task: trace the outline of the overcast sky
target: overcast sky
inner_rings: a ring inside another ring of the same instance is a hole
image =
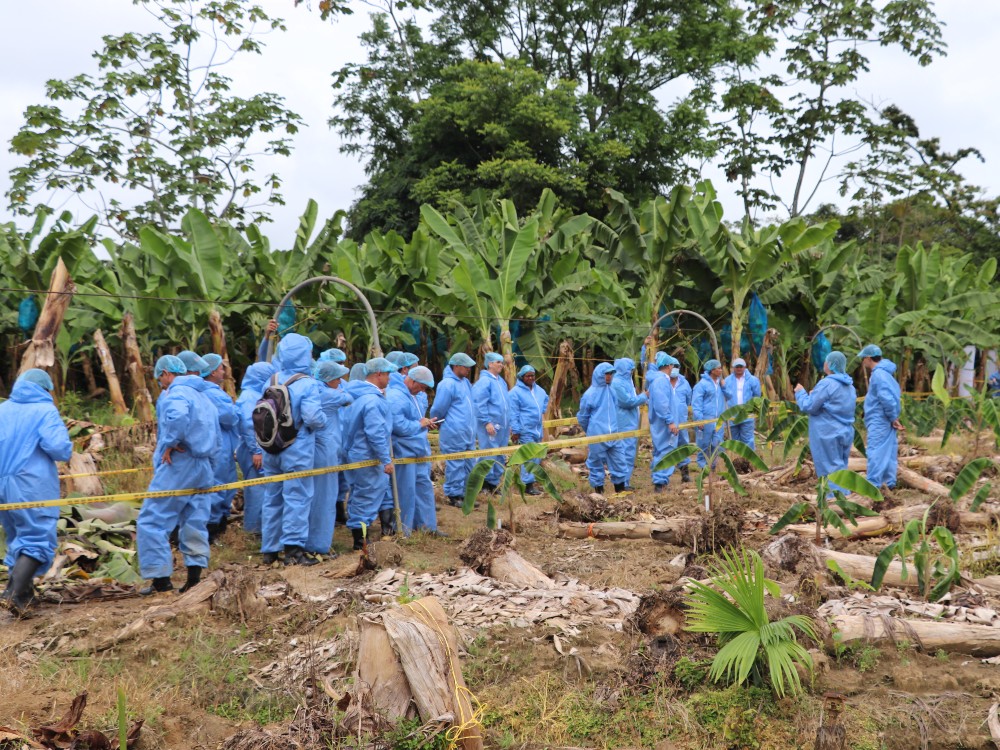
[[[238,93],[273,91],[285,97],[287,106],[301,115],[307,125],[295,139],[293,157],[259,165],[262,174],[272,168],[282,176],[287,206],[273,210],[274,224],[265,230],[275,248],[289,247],[298,217],[310,196],[318,201],[322,217],[349,206],[365,176],[358,159],[340,154],[338,137],[326,124],[332,112],[331,73],[346,63],[364,59],[357,36],[368,27],[367,8],[358,4],[356,14],[325,23],[303,5],[294,8],[292,0],[261,0],[268,12],[285,18],[289,31],[268,36],[263,56],[247,55],[225,69]],[[968,161],[962,170],[969,180],[995,194],[1000,192],[1000,144],[1000,108],[994,63],[1000,48],[1000,3],[995,0],[940,0],[937,11],[945,26],[949,55],[922,69],[903,54],[871,49],[872,70],[857,87],[860,97],[885,104],[892,102],[915,118],[923,136],[939,135],[946,151],[973,145],[982,151],[987,163]],[[102,35],[152,29],[148,14],[127,0],[0,0],[0,12],[5,32],[0,57],[0,193],[9,189],[8,171],[19,163],[7,150],[28,105],[43,102],[45,80],[96,71],[91,54],[100,47]],[[740,207],[723,180],[714,178],[729,218],[738,218]],[[66,204],[81,220],[86,212],[79,204]],[[5,198],[0,209],[0,221],[9,220]]]

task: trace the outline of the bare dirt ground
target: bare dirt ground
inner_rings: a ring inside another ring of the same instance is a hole
[[[707,748],[812,748],[827,690],[845,695],[846,749],[994,748],[985,720],[1000,691],[1000,667],[962,654],[924,653],[904,638],[892,646],[816,649],[816,675],[805,696],[777,700],[765,687],[728,687],[707,681],[707,664],[715,650],[711,639],[684,633],[661,637],[645,636],[630,620],[621,627],[533,624],[520,628],[501,618],[490,627],[460,628],[464,678],[480,703],[487,747],[654,747],[660,750]],[[240,747],[231,740],[237,732],[265,728],[286,739],[270,747],[308,747],[288,740],[288,730],[309,710],[325,710],[336,720],[332,702],[350,687],[357,647],[357,614],[393,605],[367,599],[383,570],[348,579],[329,577],[338,560],[307,568],[262,568],[253,538],[232,527],[213,551],[212,570],[235,566],[252,571],[255,586],[270,590],[264,610],[247,616],[201,608],[155,624],[135,637],[104,649],[101,644],[152,607],[170,601],[166,596],[41,606],[26,620],[0,622],[0,723],[21,732],[59,720],[75,696],[86,690],[89,700],[81,726],[115,733],[117,690],[123,689],[130,717],[144,719],[139,749]],[[547,496],[516,508],[516,550],[548,575],[566,577],[598,590],[620,587],[640,595],[670,591],[681,575],[676,559],[691,549],[646,539],[618,540],[568,539],[558,536],[558,503]],[[485,525],[485,507],[466,517],[457,508],[441,507],[438,520],[448,539],[419,534],[397,542],[402,559],[392,567],[404,576],[397,595],[408,597],[409,581],[461,571],[460,542]],[[753,489],[745,498],[720,490],[716,501],[743,513],[743,543],[758,549],[772,539],[766,529],[789,506],[789,499]],[[665,495],[651,493],[646,454],[633,479],[638,490],[624,501],[658,518],[697,515],[699,503],[688,485],[673,484]],[[887,538],[833,541],[832,548],[877,555]],[[995,531],[958,534],[964,547],[996,545]],[[336,746],[420,747],[400,734],[377,745],[336,740]],[[567,491],[586,491],[586,484],[564,465],[555,467]],[[900,490],[895,499],[904,505],[929,501],[920,491]],[[710,564],[710,558],[690,556],[688,576]],[[347,551],[350,535],[338,527],[334,546]],[[782,487],[782,491],[811,493],[810,482]],[[791,591],[800,582],[790,573],[781,582]],[[1000,610],[1000,600],[985,603]]]

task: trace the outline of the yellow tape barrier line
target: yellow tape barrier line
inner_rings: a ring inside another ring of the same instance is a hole
[[[0,511],[48,507],[57,507],[105,502],[130,502],[152,499],[219,492],[289,480],[316,476],[381,465],[377,459],[365,461],[238,481],[205,488],[189,488],[170,490],[110,494],[85,497],[23,502],[0,505]],[[427,457],[401,458],[394,460],[395,464],[414,464],[487,457],[513,454],[521,446],[514,445],[497,448],[474,450],[449,454],[435,454]],[[648,435],[649,429],[641,429],[586,437],[570,438],[540,443],[548,448],[553,449],[608,442]],[[679,429],[683,429],[717,423],[716,419],[683,423]]]

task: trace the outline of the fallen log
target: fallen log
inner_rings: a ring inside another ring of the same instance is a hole
[[[901,639],[919,644],[926,653],[933,653],[939,650],[981,657],[1000,656],[1000,628],[989,626],[916,619],[911,620],[887,616],[871,617],[860,615],[840,615],[833,618],[832,624],[839,636],[837,642],[841,647],[855,642],[880,643],[895,643]],[[833,647],[832,637],[828,647]]]
[[[93,334],[96,352],[107,380],[110,398],[115,414],[125,414],[129,411],[124,399],[110,350],[100,329],[96,329]]]
[[[899,465],[897,469],[897,477],[900,482],[911,488],[941,497],[949,497],[950,489],[939,483],[925,477],[909,468]],[[861,473],[867,471],[867,459],[853,456],[849,459],[848,466],[849,470]]]
[[[834,538],[858,538],[878,536],[899,531],[911,520],[922,518],[931,508],[927,503],[884,510],[880,516],[858,517],[854,526],[847,522],[849,533],[844,534],[833,526],[827,526],[821,533]],[[958,527],[971,528],[989,528],[995,524],[995,518],[990,513],[960,511],[955,514]],[[785,527],[788,532],[807,537],[815,535],[815,523],[789,525]],[[841,509],[834,505],[830,509],[839,515],[843,515]],[[927,526],[932,526],[934,522],[930,521]]]
[[[563,538],[580,539],[593,538],[606,540],[623,539],[652,539],[655,535],[656,540],[674,544],[684,544],[683,538],[690,538],[689,529],[701,527],[700,517],[679,517],[674,519],[653,521],[607,522],[583,523],[564,522],[559,524],[559,533]]]

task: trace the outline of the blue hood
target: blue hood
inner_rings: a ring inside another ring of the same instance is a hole
[[[614,368],[616,376],[623,377],[627,379],[631,379],[631,372],[635,370],[635,364],[633,360],[629,358],[621,358],[614,361]]]
[[[826,376],[828,378],[840,383],[845,384],[852,385],[853,381],[852,377],[844,373],[833,373]],[[896,368],[893,366],[893,370]]]
[[[449,379],[459,381],[464,380],[468,382],[468,378],[459,378],[454,372],[451,365],[449,365],[444,368],[443,372],[442,379]]]
[[[29,381],[22,380],[15,382],[10,395],[10,401],[18,403],[54,403],[53,397],[49,391],[37,384]]]
[[[247,389],[262,392],[272,375],[278,372],[272,363],[260,362],[250,365],[245,372],[241,385],[241,389]]]
[[[591,385],[593,387],[605,387],[608,385],[605,381],[605,376],[610,372],[614,372],[614,367],[609,363],[603,362],[598,364],[593,373]]]
[[[300,334],[291,333],[284,337],[279,344],[280,364],[282,370],[297,373],[310,374],[311,370],[313,345],[310,339]]]
[[[884,370],[890,375],[894,375],[898,367],[892,362],[886,359],[882,359],[881,361],[877,363],[873,369],[873,371],[878,370]]]

